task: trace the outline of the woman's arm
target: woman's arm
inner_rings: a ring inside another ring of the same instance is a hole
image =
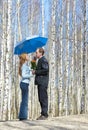
[[[23,66],[22,69],[22,78],[30,78],[30,71],[28,66]]]

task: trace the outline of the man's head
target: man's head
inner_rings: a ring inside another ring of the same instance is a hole
[[[37,58],[41,58],[44,54],[44,49],[42,48],[38,48],[36,51],[36,56]]]

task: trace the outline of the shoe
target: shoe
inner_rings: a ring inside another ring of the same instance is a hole
[[[28,120],[25,118],[20,118],[19,121]]]
[[[38,117],[37,120],[46,120],[48,117],[42,115]]]

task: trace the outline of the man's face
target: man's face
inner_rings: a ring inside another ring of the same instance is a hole
[[[36,57],[39,58],[43,55],[39,52],[39,49],[37,49],[36,52]]]

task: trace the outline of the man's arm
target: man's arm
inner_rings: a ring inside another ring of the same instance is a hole
[[[35,74],[38,75],[48,75],[49,69],[49,65],[46,59],[44,59],[43,61],[42,59],[41,68],[40,70],[35,70]]]

